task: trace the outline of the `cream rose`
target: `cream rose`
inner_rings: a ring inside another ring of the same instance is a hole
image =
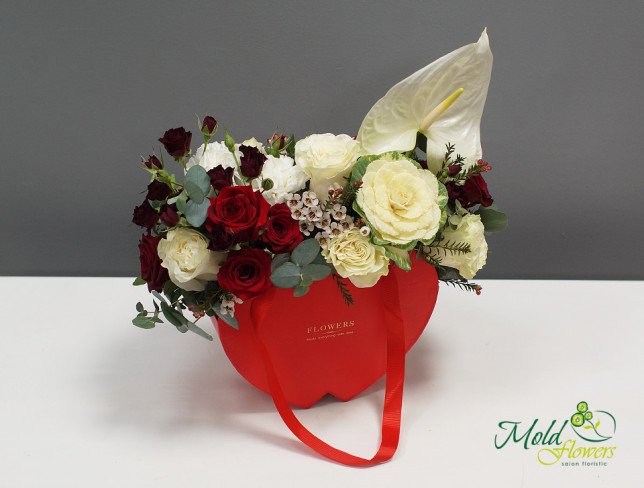
[[[354,227],[337,237],[331,239],[322,253],[328,263],[332,264],[339,275],[344,278],[348,278],[356,287],[361,288],[371,287],[377,283],[381,276],[386,276],[389,271],[389,260],[385,255],[385,249],[380,246],[373,245],[367,237],[363,236],[358,228]]]
[[[200,291],[204,290],[206,282],[216,279],[219,268],[225,258],[225,253],[216,252],[208,250],[208,243],[205,237],[197,231],[184,228],[178,228],[168,232],[166,237],[159,242],[157,250],[162,266],[167,269],[171,281],[180,288],[189,291]]]
[[[429,171],[420,169],[407,158],[397,159],[392,156],[383,155],[382,159],[374,160],[368,167],[362,179],[363,183],[357,194],[356,200],[370,224],[377,239],[395,244],[405,244],[418,240],[428,240],[433,238],[438,230],[441,216],[441,209],[439,205],[439,187],[437,178]]]
[[[311,179],[310,187],[322,201],[326,199],[328,189],[335,183],[344,186],[344,177],[348,176],[356,160],[361,154],[360,143],[345,134],[336,135],[327,133],[325,134],[315,134],[298,141],[295,146],[295,162]]]
[[[484,227],[479,215],[471,214],[467,214],[461,217],[457,215],[450,217],[450,224],[443,231],[444,238],[442,242],[452,241],[450,243],[466,243],[470,245],[470,252],[466,253],[449,253],[441,259],[441,265],[456,268],[464,279],[472,279],[475,275],[486,263],[488,247],[484,234]],[[453,224],[457,227],[455,229],[451,228]]]
[[[208,171],[219,165],[223,166],[225,168],[236,168],[236,163],[233,155],[228,149],[223,142],[211,142],[206,145],[201,145],[193,154],[189,159],[186,165],[186,169],[196,165],[202,166],[207,171]],[[235,150],[238,160],[241,156],[241,152],[237,149]]]

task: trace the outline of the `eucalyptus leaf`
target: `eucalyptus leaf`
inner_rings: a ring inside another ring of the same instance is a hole
[[[296,297],[300,297],[303,296],[307,294],[309,290],[309,286],[299,286],[294,289],[294,293],[292,294]]]
[[[291,252],[291,261],[299,266],[303,266],[312,263],[320,251],[320,245],[316,239],[305,239]]]
[[[205,196],[211,187],[211,183],[210,178],[206,171],[203,167],[198,165],[194,165],[186,172],[184,180],[184,188],[189,183],[197,186],[201,191]]]
[[[197,203],[191,200],[187,202],[185,212],[185,216],[189,224],[194,227],[200,227],[205,221],[207,217],[207,212],[210,204],[209,200],[204,199],[201,203]]]
[[[275,255],[271,263],[271,272],[273,272],[279,267],[283,264],[289,261],[290,255],[289,253],[282,253],[284,254],[279,254]]]
[[[141,302],[137,302],[136,307],[137,312],[143,312],[145,310],[143,304]]]
[[[179,312],[171,307],[164,301],[161,304],[161,310],[163,314],[167,321],[173,325],[178,328],[186,325],[187,319]]]
[[[182,213],[183,214],[185,214],[186,210],[187,201],[188,197],[187,193],[184,190],[176,199],[176,204],[178,211]]]
[[[303,275],[300,283],[297,287],[297,288],[304,287],[309,287],[313,282],[314,281],[312,277],[304,275]]]
[[[218,312],[215,312],[217,317],[230,326],[237,330],[239,330],[239,325],[237,319],[227,314],[223,314]]]
[[[205,197],[205,193],[202,190],[198,185],[198,184],[192,181],[185,181],[184,188],[187,194],[191,201],[197,204],[202,203]]]
[[[302,268],[302,275],[305,277],[309,277],[313,280],[317,281],[322,280],[329,276],[331,274],[332,270],[330,266],[325,264],[320,264],[312,263],[307,265]]]
[[[155,321],[150,318],[143,316],[137,316],[132,320],[132,324],[138,327],[145,329],[150,329],[155,327]]]
[[[162,303],[166,303],[166,299],[159,293],[156,291],[154,290],[151,292],[154,297],[155,297]]]
[[[212,342],[213,338],[213,337],[198,326],[192,322],[189,321],[187,325],[188,329],[192,332]]]
[[[133,286],[138,286],[146,284],[146,281],[141,278],[142,277],[138,277],[132,282]]]

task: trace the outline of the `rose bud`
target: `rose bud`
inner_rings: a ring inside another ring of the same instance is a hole
[[[150,155],[147,160],[144,161],[144,165],[149,169],[163,169],[163,165],[161,161],[154,155]]]
[[[448,176],[453,177],[457,175],[461,170],[462,166],[458,164],[452,164],[448,166]]]
[[[267,158],[265,155],[260,152],[258,148],[250,146],[241,145],[239,149],[242,153],[242,157],[240,159],[240,166],[241,172],[245,177],[250,178],[258,177],[261,173],[262,168]]]
[[[225,168],[221,164],[206,172],[210,178],[211,185],[215,190],[219,191],[223,188],[232,185],[232,181],[234,172],[234,168]]]
[[[217,120],[210,116],[205,116],[202,122],[201,131],[204,136],[209,140],[216,131],[218,125]]]
[[[288,138],[286,135],[279,135],[279,134],[275,132],[271,138],[267,140],[269,146],[274,147],[279,150],[280,150],[284,149],[286,142]]]
[[[161,220],[166,226],[170,228],[176,226],[179,222],[180,219],[178,213],[177,213],[174,205],[164,205],[161,209],[159,216]]]
[[[180,160],[186,156],[190,151],[190,146],[192,134],[182,127],[167,130],[159,140],[164,146],[168,153],[177,160]]]

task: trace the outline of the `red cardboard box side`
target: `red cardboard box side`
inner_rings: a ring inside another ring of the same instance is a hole
[[[370,386],[384,374],[386,366],[386,350],[385,327],[382,317],[380,282],[371,288],[356,288],[346,280],[354,301],[353,306],[345,304],[336,283],[331,277],[312,285],[308,294],[296,299],[291,289],[277,289],[269,310],[270,322],[259,332],[270,353],[285,395],[291,405],[304,408],[312,406],[324,396],[330,394],[343,401],[349,400]],[[407,351],[411,348],[425,328],[435,306],[438,290],[438,281],[435,268],[420,260],[413,260],[412,271],[406,272],[392,265],[390,275],[380,280],[391,280],[391,273],[396,275],[400,292],[400,301],[404,322]],[[269,392],[263,364],[257,349],[256,337],[250,315],[252,300],[236,306],[236,316],[239,323],[239,331],[219,320],[217,327],[223,347],[232,364],[244,378],[259,389]]]

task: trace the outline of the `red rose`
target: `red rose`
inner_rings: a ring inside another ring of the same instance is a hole
[[[268,253],[262,250],[254,248],[245,248],[240,250],[230,252],[226,260],[219,270],[217,278],[220,287],[227,291],[232,293],[243,300],[247,300],[263,293],[272,286],[270,279],[271,258]]]
[[[161,237],[155,237],[148,235],[143,235],[139,243],[140,273],[141,278],[146,281],[149,291],[154,291],[161,292],[165,283],[169,278],[167,270],[161,266],[161,262],[157,252],[157,247]]]
[[[164,183],[157,180],[153,180],[148,186],[148,191],[146,197],[148,200],[157,201],[161,201],[165,200],[169,197],[172,192],[170,187]]]
[[[285,204],[281,203],[275,205],[269,210],[265,233],[262,234],[261,239],[274,253],[282,253],[291,252],[303,240],[303,236],[299,228],[299,223],[292,218],[290,208]]]
[[[187,131],[182,127],[167,130],[159,140],[164,146],[168,153],[172,156],[177,159],[184,157],[190,150],[191,136],[192,136],[191,132]]]
[[[212,233],[216,225],[221,225],[224,229],[233,233],[236,242],[251,241],[257,239],[260,228],[265,224],[270,206],[259,191],[255,191],[249,186],[229,186],[222,189],[217,197],[211,198],[206,223],[207,229]]]
[[[488,190],[487,184],[481,175],[474,175],[466,180],[463,185],[458,185],[453,182],[449,182],[445,185],[448,192],[450,205],[457,199],[466,210],[478,204],[487,207],[491,205],[493,201]]]

